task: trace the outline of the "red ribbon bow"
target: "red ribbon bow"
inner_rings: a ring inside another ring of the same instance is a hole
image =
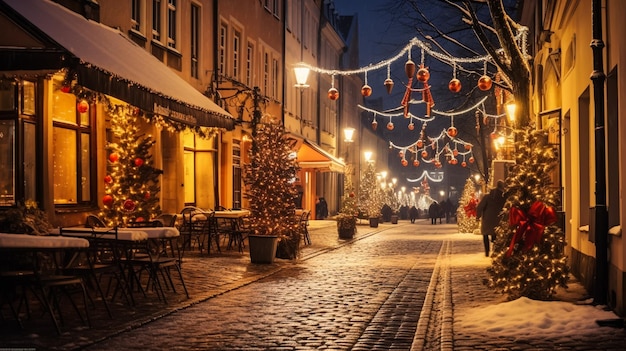
[[[526,251],[532,248],[535,244],[539,243],[542,235],[546,226],[550,225],[556,221],[556,214],[553,208],[546,205],[539,201],[535,201],[531,206],[527,213],[515,207],[511,208],[509,215],[509,225],[513,227],[518,226],[506,254],[507,258],[511,255],[517,242],[523,241],[524,244],[522,249]]]
[[[468,204],[463,207],[466,215],[468,217],[476,217],[477,213],[476,212],[477,204],[477,200],[474,198],[472,198],[468,203]]]

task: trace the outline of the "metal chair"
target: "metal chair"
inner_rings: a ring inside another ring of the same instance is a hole
[[[305,245],[311,245],[311,239],[308,230],[310,214],[310,211],[303,211],[300,218],[299,223],[299,229],[302,235],[304,242]]]

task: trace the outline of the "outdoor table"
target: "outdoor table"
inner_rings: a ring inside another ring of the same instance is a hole
[[[86,324],[90,325],[87,307],[87,294],[82,279],[77,276],[62,274],[63,262],[71,261],[77,255],[77,251],[89,249],[89,241],[82,238],[72,238],[57,236],[40,236],[24,234],[14,234],[0,233],[0,254],[6,260],[0,268],[0,285],[5,286],[0,293],[3,295],[12,289],[6,287],[30,287],[33,292],[37,292],[38,299],[49,315],[56,329],[57,333],[61,334],[60,324],[55,309],[59,308],[55,289],[61,289],[65,286],[80,286],[85,310]],[[12,261],[11,254],[25,255],[33,257],[27,268],[21,260]],[[19,316],[19,308],[15,310],[10,300],[0,295],[0,300],[7,302],[17,322],[21,324]],[[74,301],[71,302],[80,318],[84,320]],[[26,294],[22,298],[27,299]]]
[[[228,237],[228,243],[227,248],[230,249],[233,245],[237,246],[240,252],[243,252],[243,242],[245,234],[249,231],[244,222],[244,218],[250,216],[250,211],[244,209],[240,210],[212,211],[218,223],[217,228],[220,234]]]

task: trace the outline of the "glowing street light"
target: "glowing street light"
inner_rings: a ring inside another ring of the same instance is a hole
[[[344,141],[348,143],[351,143],[355,140],[353,140],[355,129],[353,128],[344,128],[343,133],[344,131]]]
[[[517,107],[514,101],[511,101],[505,105],[506,111],[506,113],[512,125],[515,123],[516,115],[516,109]]]
[[[296,82],[295,87],[300,88],[306,88],[310,86],[306,83],[310,72],[310,68],[303,63],[299,63],[294,67],[294,71],[296,78]]]
[[[364,155],[366,162],[373,162],[372,158],[373,154],[373,152],[369,151],[364,151]]]

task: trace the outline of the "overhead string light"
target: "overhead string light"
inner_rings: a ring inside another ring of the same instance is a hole
[[[420,177],[411,179],[407,178],[408,183],[409,182],[418,182],[422,181],[426,179],[431,181],[434,182],[442,182],[444,178],[441,174],[437,174],[437,177],[435,177],[431,176],[427,170],[424,170],[424,171]],[[427,181],[426,184],[427,186]]]

